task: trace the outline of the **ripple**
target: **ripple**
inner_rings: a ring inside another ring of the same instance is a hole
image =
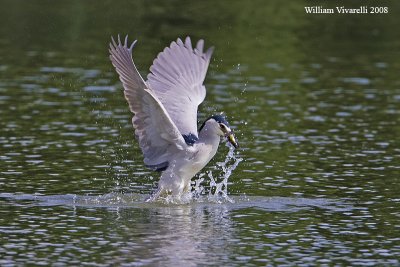
[[[342,81],[348,83],[352,83],[362,85],[368,85],[370,84],[370,80],[368,78],[360,77],[349,77],[347,78],[343,78]]]
[[[93,208],[141,208],[162,208],[167,206],[161,202],[146,202],[150,195],[138,194],[133,193],[129,194],[112,193],[96,196],[90,196],[70,194],[62,195],[17,194],[9,193],[0,193],[0,198],[6,199],[10,201],[31,201],[30,205],[45,206],[59,206],[57,205]],[[319,198],[314,199],[308,198],[263,197],[257,196],[229,196],[234,202],[220,202],[220,200],[211,199],[206,196],[199,196],[201,197],[188,204],[183,204],[196,207],[203,207],[208,206],[221,205],[230,210],[238,210],[250,208],[254,208],[269,211],[277,211],[296,212],[300,210],[319,208],[337,212],[351,211],[355,208],[349,203],[335,200]],[[181,206],[182,204],[176,204],[174,205]]]

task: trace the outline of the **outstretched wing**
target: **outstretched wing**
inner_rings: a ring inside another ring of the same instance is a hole
[[[206,90],[203,84],[213,50],[212,47],[203,53],[204,41],[199,39],[195,48],[193,48],[189,37],[187,37],[184,44],[180,38],[162,51],[154,61],[150,69],[151,73],[147,76],[148,80],[147,82],[150,88],[161,102],[165,108],[187,143],[191,144],[198,139],[197,124],[197,113],[198,105],[202,103],[206,95]]]
[[[146,166],[154,170],[162,170],[168,167],[168,160],[174,151],[184,149],[186,144],[182,136],[162,104],[154,93],[149,90],[147,85],[141,77],[134,64],[131,54],[136,41],[129,47],[127,43],[127,35],[124,44],[122,44],[118,35],[118,44],[112,39],[109,50],[111,61],[117,72],[125,90],[124,94],[129,104],[130,110],[135,114],[132,121],[139,144],[144,155],[144,161]]]

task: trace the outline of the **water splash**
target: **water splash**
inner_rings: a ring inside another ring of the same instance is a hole
[[[146,197],[145,202],[151,203],[155,202],[168,205],[173,204],[189,204],[195,202],[230,203],[235,203],[228,195],[228,180],[232,173],[243,159],[235,154],[235,148],[230,143],[226,142],[225,143],[229,150],[224,162],[219,162],[212,172],[211,171],[200,173],[197,179],[192,184],[192,188],[191,192],[185,192],[179,195],[160,195],[156,193],[157,191]],[[213,171],[220,170],[222,170],[222,176],[214,177]]]
[[[216,163],[222,170],[222,176],[219,178],[214,178],[214,175],[212,171],[205,173],[200,174],[199,178],[196,180],[192,190],[193,198],[200,201],[202,196],[207,196],[206,200],[210,202],[226,202],[235,203],[228,195],[228,180],[232,173],[243,159],[236,155],[235,154],[235,148],[226,141],[226,146],[230,149],[226,157],[224,162]],[[208,188],[203,185],[206,180],[206,174],[210,180]]]

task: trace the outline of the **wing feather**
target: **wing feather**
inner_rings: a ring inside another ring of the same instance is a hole
[[[118,43],[113,38],[110,44],[110,59],[118,74],[124,88],[124,94],[131,110],[134,114],[132,121],[139,144],[144,155],[144,161],[147,166],[156,170],[164,170],[168,165],[168,161],[174,151],[184,149],[186,144],[184,139],[163,105],[154,93],[150,89],[139,73],[132,59],[132,51],[136,41],[130,46],[128,46],[128,37],[126,37],[123,45],[118,35]]]
[[[198,41],[194,50],[192,44],[190,37],[187,37],[184,42],[179,38],[168,47],[165,48],[157,57],[150,68],[151,73],[147,77],[148,79],[147,83],[154,94],[160,101],[163,105],[181,134],[186,136],[191,134],[198,138],[197,125],[197,114],[198,106],[203,102],[206,95],[206,90],[203,84],[212,54],[214,48],[210,48],[204,53],[204,43],[203,39]]]

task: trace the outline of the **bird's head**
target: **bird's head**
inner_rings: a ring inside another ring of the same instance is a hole
[[[200,129],[206,124],[212,129],[220,136],[222,137],[226,137],[229,142],[236,148],[240,147],[239,146],[235,138],[234,134],[229,125],[229,124],[225,118],[222,114],[217,114],[219,115],[214,115],[208,118]]]

